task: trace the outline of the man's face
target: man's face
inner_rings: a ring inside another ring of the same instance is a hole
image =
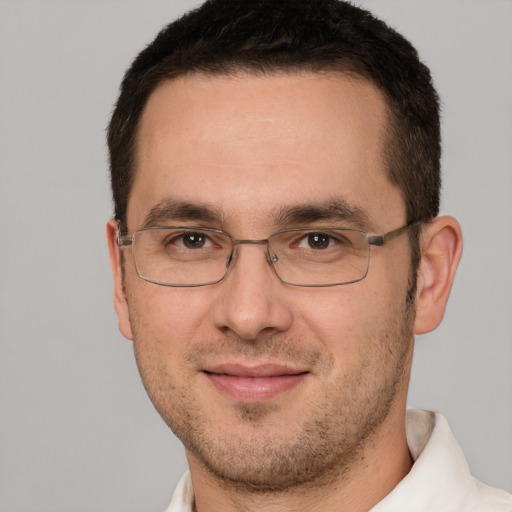
[[[352,284],[322,288],[299,287],[281,283],[267,259],[265,245],[239,245],[227,277],[217,284],[194,288],[165,287],[143,281],[136,274],[129,248],[124,254],[126,302],[117,306],[122,333],[134,341],[136,358],[145,387],[160,414],[185,444],[191,467],[206,467],[214,475],[258,489],[282,489],[338,471],[358,456],[403,413],[412,347],[412,315],[406,303],[410,272],[410,254],[406,235],[382,247],[372,247],[369,273],[364,280]],[[305,73],[264,76],[192,76],[165,82],[151,96],[141,119],[136,176],[129,200],[127,223],[130,234],[144,225],[151,213],[155,225],[200,226],[228,231],[234,239],[265,239],[276,231],[292,227],[329,225],[360,228],[377,235],[405,224],[405,209],[399,190],[387,180],[382,154],[386,136],[386,109],[380,92],[368,82],[335,75]],[[345,213],[330,207],[334,204],[347,206]]]

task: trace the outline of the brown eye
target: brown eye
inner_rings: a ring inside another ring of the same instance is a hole
[[[307,242],[309,246],[314,249],[324,249],[330,246],[330,238],[328,235],[320,233],[313,233],[308,236]]]
[[[199,249],[204,247],[207,239],[205,235],[201,233],[186,233],[188,234],[182,235],[183,245],[190,249]]]

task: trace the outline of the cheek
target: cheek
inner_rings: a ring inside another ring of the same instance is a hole
[[[375,282],[367,278],[359,282],[340,287],[320,290],[315,290],[315,295],[303,301],[304,305],[300,308],[302,321],[306,324],[305,328],[314,334],[336,358],[346,364],[355,358],[363,357],[371,349],[370,345],[378,343],[381,331],[386,327],[383,323],[387,323],[392,319],[401,320],[404,314],[404,308],[407,290],[407,280],[402,276],[391,271],[389,280],[385,281]]]
[[[371,297],[370,292],[364,289],[363,281],[334,288],[317,289],[313,292],[314,296],[304,300],[301,308],[301,316],[312,331],[317,332],[321,339],[337,339],[349,341],[356,336],[363,326],[367,325],[371,318],[377,314],[374,307],[382,302]]]
[[[191,376],[186,357],[191,341],[204,334],[204,326],[206,314],[205,303],[188,290],[166,288],[144,282],[137,290],[137,294],[133,289],[129,294],[130,318],[134,335],[133,343],[136,362],[145,388],[155,406],[166,419],[169,403],[180,403],[179,395],[183,392],[183,382],[190,382]]]
[[[298,328],[311,335],[314,340],[321,345],[323,350],[328,353],[333,363],[333,375],[337,378],[353,371],[361,362],[363,341],[367,338],[366,326],[367,322],[365,316],[368,312],[358,298],[354,296],[354,290],[344,289],[340,288],[322,289],[314,290],[315,296],[304,302],[299,318],[304,325],[297,325]]]
[[[160,357],[165,356],[165,361],[169,364],[180,359],[179,354],[185,350],[188,342],[198,336],[209,322],[208,302],[204,296],[203,290],[196,290],[158,286],[138,279],[133,287],[127,287],[127,292],[130,309],[130,318],[135,336],[135,342],[139,350],[149,350],[158,353]]]

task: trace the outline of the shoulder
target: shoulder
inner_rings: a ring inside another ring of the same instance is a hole
[[[467,498],[468,512],[512,512],[512,495],[503,490],[489,486],[473,478],[473,492],[469,494]]]

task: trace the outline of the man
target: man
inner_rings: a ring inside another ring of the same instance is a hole
[[[415,335],[431,331],[441,322],[462,249],[461,229],[452,217],[438,217],[440,140],[438,99],[429,74],[409,42],[368,13],[341,1],[212,0],[167,27],[136,59],[125,76],[108,133],[116,217],[106,225],[115,285],[115,305],[122,334],[133,341],[137,363],[145,387],[158,412],[185,445],[190,471],[180,482],[168,511],[292,510],[351,511],[512,511],[512,496],[473,480],[442,415],[405,409]]]

